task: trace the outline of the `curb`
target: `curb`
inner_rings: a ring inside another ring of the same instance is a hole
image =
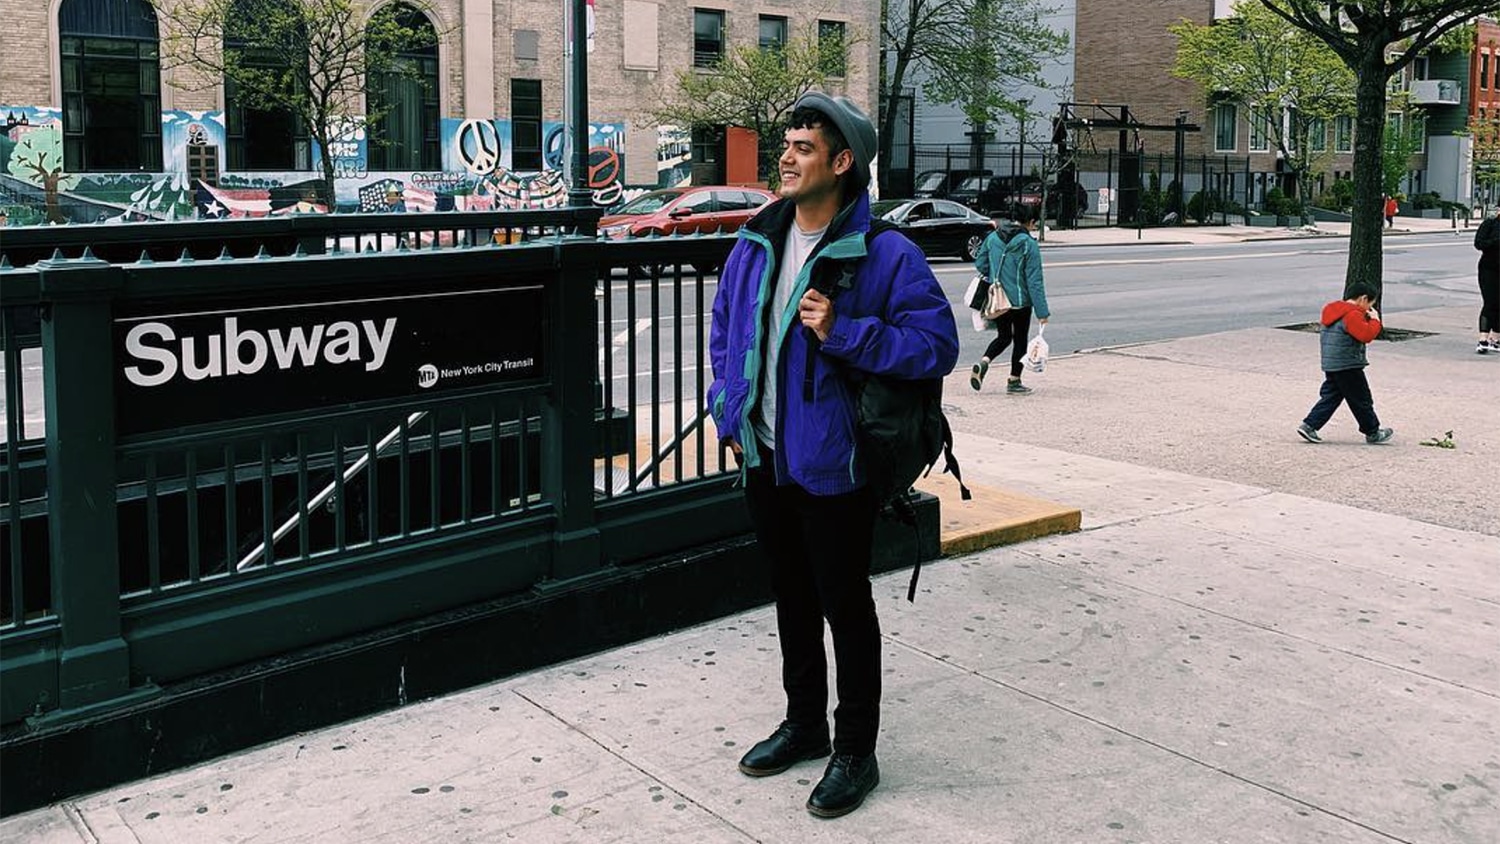
[[[943,558],[969,554],[1002,545],[1013,544],[1051,535],[1076,532],[1081,529],[1081,509],[980,484],[968,483],[973,499],[963,502],[957,483],[948,476],[931,475],[918,480],[916,488],[938,497],[941,503],[941,551]]]
[[[1045,249],[1094,248],[1132,246],[1184,246],[1230,244],[1252,242],[1266,242],[1321,239],[1349,239],[1349,233],[1331,232],[1315,233],[1224,236],[1218,241],[1182,240],[1136,240],[1088,242],[1071,242],[1061,243],[1050,241],[1039,242],[1039,247]],[[1422,230],[1401,229],[1383,232],[1383,237],[1393,237],[1427,235],[1455,234],[1465,231],[1464,229],[1444,229]]]

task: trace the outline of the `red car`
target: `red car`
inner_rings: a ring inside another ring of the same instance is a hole
[[[777,198],[775,194],[759,188],[722,186],[693,186],[658,190],[641,195],[603,217],[599,224],[599,232],[613,239],[644,236],[651,234],[734,232],[769,202]]]

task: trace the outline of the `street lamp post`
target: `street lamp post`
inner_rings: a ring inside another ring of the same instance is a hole
[[[572,124],[572,178],[569,188],[569,206],[579,208],[592,207],[592,192],[588,185],[589,141],[589,124],[587,66],[587,0],[571,0],[571,93],[570,113]]]

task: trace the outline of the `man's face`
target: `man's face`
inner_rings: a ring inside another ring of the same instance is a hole
[[[853,156],[849,150],[842,150],[830,163],[829,148],[820,128],[789,129],[785,134],[783,153],[779,161],[781,182],[779,191],[781,196],[798,203],[818,200],[838,191],[838,178],[852,166]]]

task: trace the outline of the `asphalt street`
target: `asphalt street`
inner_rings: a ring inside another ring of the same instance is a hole
[[[1316,321],[1323,304],[1341,295],[1347,259],[1347,239],[1320,239],[1250,242],[1220,245],[1076,247],[1043,250],[1044,279],[1053,317],[1046,332],[1053,354],[1174,339],[1253,327],[1272,327]],[[1399,327],[1399,313],[1447,305],[1479,304],[1475,253],[1468,233],[1409,236],[1386,244],[1384,310],[1391,324]],[[967,264],[939,259],[931,265],[957,309],[972,272]],[[990,336],[977,334],[966,322],[961,324],[962,360],[978,359]]]

